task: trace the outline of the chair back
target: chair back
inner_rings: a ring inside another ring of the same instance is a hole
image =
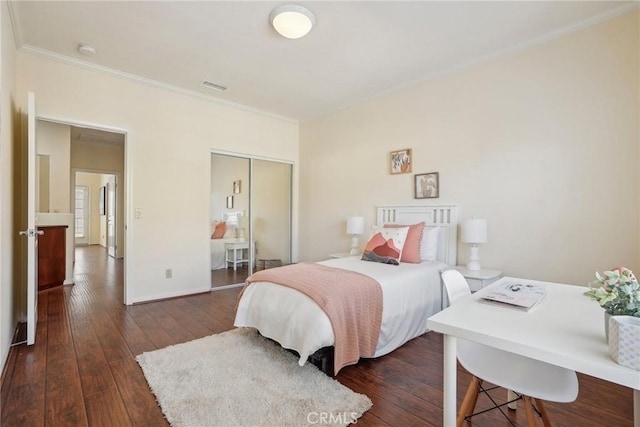
[[[463,275],[458,270],[451,269],[441,272],[441,277],[443,281],[450,305],[454,303],[461,298],[465,296],[471,295],[471,292],[467,282]]]

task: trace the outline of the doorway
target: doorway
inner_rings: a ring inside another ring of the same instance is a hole
[[[75,245],[101,245],[113,258],[124,258],[126,243],[124,229],[124,220],[125,186],[118,185],[125,180],[125,133],[79,126],[75,124],[41,119],[36,120],[36,131],[38,142],[38,154],[42,162],[41,171],[46,171],[47,177],[39,178],[38,199],[42,201],[38,214],[39,220],[47,221],[48,217],[69,216],[70,220],[69,232],[72,236],[69,240],[71,265],[68,269],[72,275],[75,262]],[[122,301],[126,303],[126,276]]]
[[[116,174],[111,174],[79,171],[75,170],[75,179],[74,221],[75,229],[74,239],[76,246],[99,245],[105,248],[110,256],[116,257],[117,237],[116,228],[117,214],[116,203],[117,199],[116,192]]]

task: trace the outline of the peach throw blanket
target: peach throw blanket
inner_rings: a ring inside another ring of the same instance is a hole
[[[372,357],[375,353],[380,331],[382,316],[382,291],[378,282],[373,278],[353,271],[312,263],[302,263],[259,271],[247,278],[245,287],[255,282],[271,282],[292,288],[307,295],[323,309],[331,322],[335,338],[334,351],[334,375],[344,366],[357,363],[360,357]]]

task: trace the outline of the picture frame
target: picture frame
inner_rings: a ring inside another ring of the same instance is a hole
[[[233,209],[234,201],[234,196],[232,195],[228,195],[230,196],[226,196],[226,208],[229,209]]]
[[[241,180],[236,180],[234,181],[233,182],[233,193],[236,194],[240,194],[241,192]]]
[[[106,187],[102,185],[99,189],[99,215],[103,216],[106,215]]]
[[[390,154],[390,174],[396,174],[411,173],[412,169],[412,149],[401,149],[403,150],[392,151]]]
[[[429,172],[431,173],[415,174],[414,177],[414,181],[415,199],[435,198],[439,197],[439,172]]]

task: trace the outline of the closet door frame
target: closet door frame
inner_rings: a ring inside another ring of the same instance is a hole
[[[293,244],[294,228],[293,221],[294,217],[293,213],[294,207],[294,170],[295,164],[293,161],[241,153],[218,150],[211,150],[209,156],[214,155],[226,156],[247,159],[249,162],[249,181],[248,185],[243,185],[242,191],[248,191],[249,195],[248,210],[248,234],[247,238],[251,243],[254,239],[253,208],[252,206],[253,200],[252,188],[253,190],[253,162],[257,160],[284,164],[290,166],[289,181],[289,209],[288,214],[289,228],[288,255],[290,262],[294,262],[293,256],[294,252]],[[249,253],[249,274],[253,273],[256,262],[255,252],[250,250]],[[211,175],[208,180],[211,182]],[[255,245],[259,245],[258,241]]]

